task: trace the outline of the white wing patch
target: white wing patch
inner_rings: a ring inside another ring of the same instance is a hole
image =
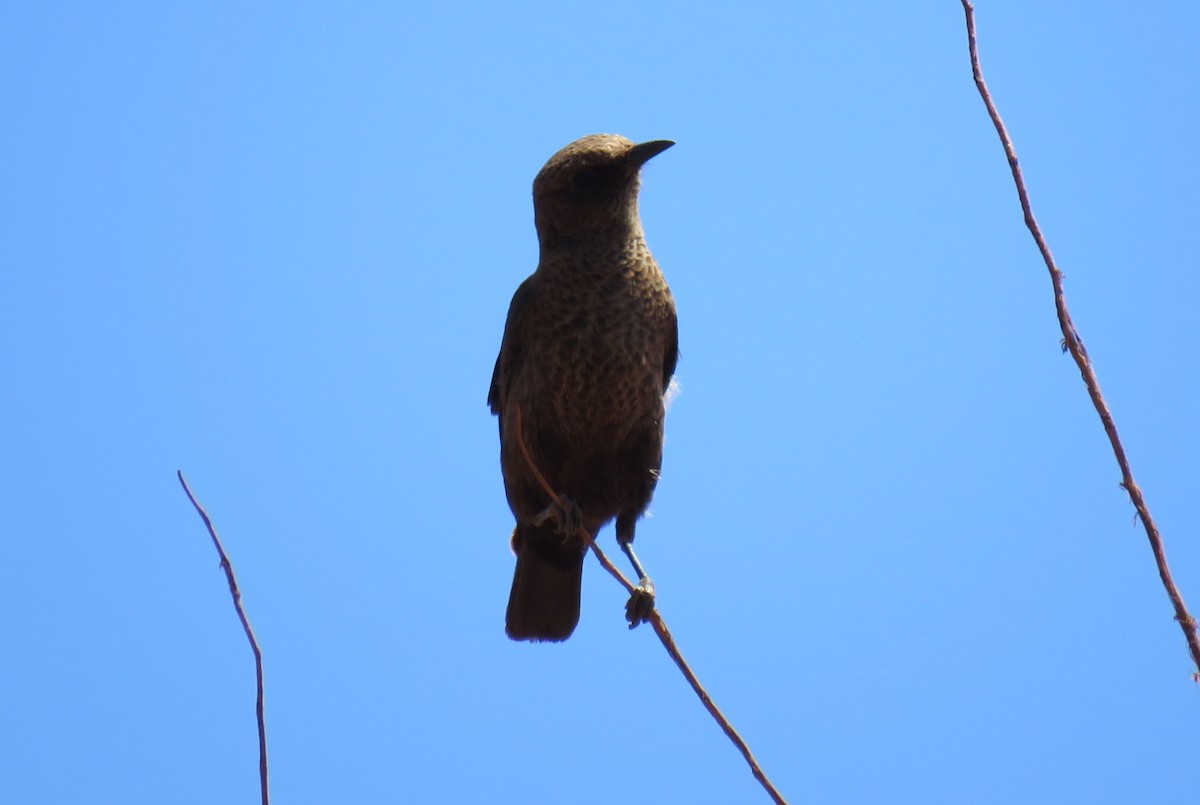
[[[672,377],[663,398],[664,402],[664,407],[669,410],[674,401],[679,397],[682,392],[682,388],[677,375]]]

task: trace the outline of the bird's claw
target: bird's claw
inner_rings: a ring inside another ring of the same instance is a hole
[[[555,523],[555,528],[558,533],[565,537],[573,535],[579,530],[582,524],[582,512],[577,503],[571,498],[561,494],[556,501],[552,501],[545,509],[534,517],[532,521],[535,526],[541,526],[552,519]]]
[[[649,577],[643,577],[634,589],[626,605],[626,617],[631,630],[648,619],[655,608],[655,589],[653,583]]]

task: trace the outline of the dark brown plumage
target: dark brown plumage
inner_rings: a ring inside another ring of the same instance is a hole
[[[646,161],[674,144],[667,140],[637,144],[617,135],[592,135],[573,142],[551,157],[534,180],[533,195],[540,254],[537,270],[520,285],[512,299],[488,397],[492,412],[499,417],[502,468],[508,501],[517,522],[511,542],[518,559],[507,611],[506,632],[512,639],[561,641],[570,636],[578,620],[584,545],[569,522],[575,515],[592,534],[615,517],[618,540],[634,562],[649,597],[653,590],[630,549],[636,522],[651,500],[661,467],[665,392],[677,364],[678,344],[675,305],[664,278],[646,245],[637,209],[640,169]],[[526,447],[553,490],[571,501],[566,512],[557,509],[535,478],[516,441],[516,412],[519,407]],[[648,603],[631,601],[631,625],[637,622],[636,610]]]

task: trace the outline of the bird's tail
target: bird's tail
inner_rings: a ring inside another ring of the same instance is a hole
[[[571,635],[579,619],[581,584],[584,550],[577,537],[565,539],[550,525],[542,527],[519,523],[511,539],[517,560],[506,616],[506,634],[514,640],[547,641],[563,641]]]

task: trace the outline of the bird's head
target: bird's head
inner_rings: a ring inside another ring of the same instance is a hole
[[[640,171],[645,162],[673,145],[670,140],[657,140],[636,144],[620,135],[596,134],[581,138],[564,147],[550,158],[534,180],[533,189],[536,227],[542,245],[556,241],[582,239],[606,233],[640,232],[637,207]]]

